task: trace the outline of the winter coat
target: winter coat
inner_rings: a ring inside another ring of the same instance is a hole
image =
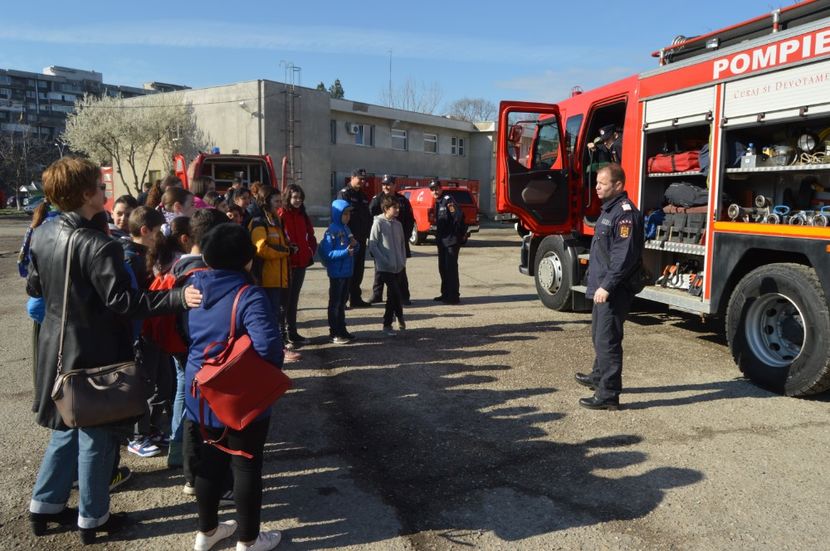
[[[270,217],[264,216],[255,219],[250,223],[251,239],[257,251],[257,256],[262,260],[261,277],[261,286],[269,288],[287,288],[289,284],[289,248],[284,232],[278,221]]]
[[[151,292],[133,288],[121,245],[76,213],[62,213],[57,220],[38,229],[32,238],[30,272],[27,281],[27,293],[33,297],[44,297],[46,305],[46,313],[38,341],[38,364],[36,368],[33,409],[38,424],[51,429],[67,430],[55,407],[50,394],[56,377],[56,366],[59,344],[67,245],[73,230],[82,228],[75,240],[68,303],[67,325],[62,362],[66,371],[94,368],[135,358],[132,319],[176,312],[185,309],[182,290]]]
[[[403,227],[404,235],[408,238],[412,233],[415,223],[414,213],[410,201],[402,194],[398,192],[393,194],[399,205],[399,212],[397,218]],[[383,198],[386,194],[382,192],[376,195],[372,200],[369,207],[372,216],[382,214],[381,203]],[[407,256],[411,256],[409,253]]]
[[[228,341],[232,305],[237,292],[242,286],[251,282],[244,272],[224,270],[208,270],[194,273],[189,280],[203,295],[201,307],[188,312],[188,328],[190,342],[185,370],[185,389],[192,389],[193,381],[203,362],[205,349],[214,343]],[[281,368],[283,363],[283,342],[267,296],[261,287],[251,285],[240,297],[236,314],[236,335],[246,334],[250,337],[254,350],[265,360],[273,364],[277,368]],[[199,398],[186,391],[185,404],[187,419],[199,423]],[[223,427],[205,403],[205,425],[217,428]],[[218,355],[223,347],[217,346],[210,351],[212,356]],[[269,408],[258,419],[268,417],[271,413]]]
[[[368,248],[374,259],[376,272],[390,272],[396,274],[402,271],[405,267],[406,258],[405,241],[402,224],[396,219],[388,219],[382,213],[374,218],[368,242]]]
[[[331,211],[331,223],[324,234],[319,246],[319,255],[326,265],[328,277],[333,278],[347,278],[353,276],[354,264],[354,258],[348,251],[349,244],[352,234],[348,226],[342,223],[342,215],[344,210],[351,205],[345,200],[337,199],[332,202]]]
[[[314,233],[314,229],[310,219],[303,208],[299,209],[282,207],[278,213],[281,220],[284,231],[289,242],[297,245],[298,249],[296,253],[292,253],[290,257],[291,268],[307,268],[311,263],[318,246]]]

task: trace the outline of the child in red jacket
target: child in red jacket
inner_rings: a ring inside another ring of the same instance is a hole
[[[286,318],[281,325],[288,330],[284,337],[286,342],[296,345],[303,345],[308,340],[297,332],[297,316],[299,295],[304,281],[306,269],[313,263],[313,258],[317,248],[317,244],[312,223],[305,210],[304,204],[305,194],[301,187],[295,184],[289,184],[283,192],[283,206],[279,211],[279,216],[288,240],[291,245],[289,290],[287,303],[281,311]]]

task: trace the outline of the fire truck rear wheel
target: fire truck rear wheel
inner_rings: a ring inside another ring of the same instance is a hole
[[[572,268],[570,258],[562,240],[554,235],[543,240],[536,253],[535,278],[537,293],[542,303],[548,308],[561,311],[569,309],[571,302]]]
[[[411,234],[409,240],[412,245],[421,245],[425,243],[427,236],[427,232],[418,232],[417,227],[413,227],[412,233]]]
[[[830,317],[824,292],[814,269],[805,265],[780,263],[763,266],[747,274],[738,284],[730,297],[726,318],[726,334],[733,357],[744,375],[760,386],[791,396],[803,396],[822,392],[830,387]]]

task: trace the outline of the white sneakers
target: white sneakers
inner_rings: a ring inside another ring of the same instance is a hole
[[[246,545],[241,542],[237,542],[236,551],[268,551],[277,547],[281,540],[281,532],[274,530],[272,531],[261,531],[255,542],[251,546]]]
[[[221,540],[231,536],[235,531],[237,527],[237,522],[234,520],[230,520],[219,523],[213,535],[208,536],[207,534],[201,532],[197,532],[194,548],[195,551],[208,551],[213,548],[213,546]]]

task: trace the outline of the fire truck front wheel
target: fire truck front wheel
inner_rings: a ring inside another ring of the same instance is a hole
[[[424,244],[427,238],[427,232],[418,232],[417,227],[413,227],[409,240],[412,245],[420,245]]]
[[[567,309],[571,304],[572,267],[571,258],[561,238],[557,236],[549,236],[541,242],[536,253],[535,278],[537,293],[542,303],[548,308],[561,311]]]
[[[737,285],[730,298],[727,309],[726,332],[732,355],[744,375],[760,386],[791,396],[802,396],[819,393],[830,388],[830,315],[824,293],[815,270],[808,266],[779,263],[760,267],[747,274]]]

